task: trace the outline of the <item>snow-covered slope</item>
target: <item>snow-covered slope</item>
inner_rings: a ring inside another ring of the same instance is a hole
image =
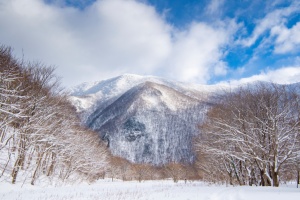
[[[175,82],[156,77],[148,76],[144,77],[142,76],[126,74],[121,76],[91,84],[85,83],[73,89],[73,94],[70,99],[77,109],[81,116],[83,123],[92,129],[97,131],[103,140],[106,140],[113,154],[123,157],[133,162],[142,163],[150,163],[158,165],[173,161],[191,162],[195,159],[192,149],[192,139],[199,131],[196,126],[202,121],[205,114],[207,106],[206,100],[209,94],[219,88],[215,86],[194,85]]]
[[[84,83],[74,87],[70,89],[71,96],[71,100],[74,104],[79,112],[83,111],[86,112],[91,109],[93,109],[93,106],[97,103],[105,102],[107,100],[118,97],[125,93],[128,90],[142,83],[151,82],[160,84],[168,86],[189,96],[201,99],[208,93],[217,90],[221,88],[217,86],[190,84],[167,80],[159,77],[149,76],[143,76],[131,74],[125,74],[120,76],[105,80],[92,83]]]

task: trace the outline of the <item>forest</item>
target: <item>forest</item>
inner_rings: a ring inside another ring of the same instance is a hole
[[[0,50],[0,180],[14,184],[18,182],[34,185],[42,181],[56,182],[56,181],[76,183],[82,181],[92,182],[104,178],[127,180],[146,180],[171,179],[175,182],[193,180],[224,183],[235,185],[279,186],[283,182],[299,180],[300,162],[300,89],[299,84],[283,85],[268,83],[260,83],[249,84],[211,96],[209,107],[202,123],[198,125],[199,133],[194,140],[193,146],[196,156],[195,163],[188,163],[171,162],[158,167],[143,163],[132,163],[122,158],[112,156],[109,150],[97,133],[82,126],[75,109],[68,100],[68,94],[60,87],[59,79],[55,74],[55,68],[46,66],[40,63],[34,63],[17,60],[12,54],[12,49],[1,45]]]
[[[53,180],[58,179],[63,180],[87,180],[91,181],[99,177],[104,171],[104,168],[108,162],[106,149],[103,145],[97,134],[80,126],[80,122],[76,115],[75,110],[68,101],[65,93],[60,89],[59,80],[54,73],[54,68],[45,66],[40,63],[34,63],[19,61],[12,56],[12,49],[1,45],[0,50],[0,179],[5,180],[13,184],[17,182],[28,183],[34,185],[37,180]]]
[[[285,85],[259,82],[250,85],[242,86],[232,91],[226,91],[225,94],[217,95],[213,101],[213,105],[209,110],[204,123],[200,125],[201,134],[195,145],[198,152],[198,165],[210,180],[219,180],[223,179],[232,184],[244,185],[279,186],[280,182],[295,180],[299,181],[300,153],[300,89],[299,84]]]

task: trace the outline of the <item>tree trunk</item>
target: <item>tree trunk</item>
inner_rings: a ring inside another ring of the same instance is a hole
[[[11,158],[11,153],[9,153],[9,156],[7,160],[6,164],[3,169],[2,174],[1,172],[0,178],[3,176],[6,170]]]
[[[232,164],[236,178],[240,186],[242,185],[240,178],[238,174],[237,169],[233,161],[232,160]]]
[[[19,155],[17,161],[16,160],[12,173],[11,177],[12,175],[12,184],[15,184],[16,182],[17,177],[20,167],[21,167],[24,160],[24,159],[22,155]]]
[[[297,187],[298,189],[298,185],[300,184],[300,170],[297,170]]]
[[[12,176],[12,184],[15,184],[19,170],[23,165],[25,158],[25,136],[21,135],[20,134],[20,139],[18,147],[19,148],[18,151],[18,156],[13,168],[11,176]]]
[[[33,174],[31,182],[31,186],[32,184],[33,186],[36,179],[36,176],[39,168],[41,164],[41,159],[42,161],[43,154],[41,155],[40,156],[38,159],[37,165]]]
[[[261,180],[260,184],[261,186],[265,186],[264,174],[263,170],[260,170],[260,174]]]
[[[56,157],[54,153],[52,153],[51,158],[51,163],[49,168],[47,172],[47,176],[53,175],[52,174],[54,170],[55,160]]]
[[[273,172],[273,177],[272,175],[273,181],[273,186],[275,187],[279,187],[279,177],[278,172]]]

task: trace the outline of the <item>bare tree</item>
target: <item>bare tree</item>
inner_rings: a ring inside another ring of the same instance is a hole
[[[107,163],[107,151],[96,133],[80,127],[80,122],[76,114],[75,110],[60,89],[58,80],[54,74],[54,68],[44,66],[39,63],[34,64],[19,62],[12,57],[10,48],[0,47],[0,158],[0,178],[8,180],[10,179],[13,184],[19,180],[25,183],[28,180],[31,184],[35,184],[36,180],[43,175],[50,178],[55,176],[60,177],[63,181],[72,177],[77,180],[85,180],[92,181],[98,179],[100,175],[104,173]]]
[[[183,179],[184,170],[181,164],[179,163],[171,162],[173,163],[169,163],[164,166],[164,168],[168,177],[171,177],[173,179],[174,183],[176,183],[180,180]]]
[[[268,84],[258,84],[240,88],[233,92],[227,93],[218,100],[208,113],[206,122],[201,126],[202,134],[196,145],[199,152],[205,153],[211,155],[214,160],[222,158],[223,171],[226,171],[229,177],[234,177],[239,184],[254,184],[258,182],[261,185],[267,185],[278,186],[280,172],[284,172],[285,166],[293,163],[299,151],[299,94],[296,87],[284,85]]]
[[[133,165],[135,176],[136,174],[136,179],[140,182],[142,182],[142,180],[146,180],[149,176],[149,172],[151,168],[152,167],[148,164],[135,164]]]

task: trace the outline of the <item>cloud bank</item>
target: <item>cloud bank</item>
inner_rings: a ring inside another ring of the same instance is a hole
[[[296,23],[292,26],[287,26],[287,17],[299,13],[300,3],[296,1],[289,6],[272,10],[261,19],[255,21],[255,26],[252,32],[236,37],[245,27],[242,22],[237,23],[237,18],[222,17],[225,0],[213,0],[206,7],[206,15],[216,17],[211,21],[197,21],[189,22],[186,27],[180,29],[167,22],[163,14],[159,14],[155,8],[141,0],[100,0],[78,1],[78,5],[86,5],[82,8],[68,6],[64,0],[0,0],[0,43],[5,45],[12,46],[16,55],[21,58],[24,54],[25,60],[40,61],[48,65],[53,65],[57,67],[57,74],[62,77],[63,86],[71,86],[82,82],[102,80],[125,73],[134,73],[144,75],[155,75],[182,81],[193,82],[205,84],[218,76],[222,80],[246,66],[240,66],[236,69],[232,69],[230,65],[226,60],[226,56],[232,47],[251,48],[261,37],[265,37],[264,43],[272,43],[272,53],[280,55],[292,52],[298,52],[300,43],[300,22]],[[274,77],[270,72],[265,72],[256,76],[265,76]],[[258,55],[254,53],[252,60]],[[292,74],[296,71],[287,71]]]
[[[237,85],[254,82],[254,81],[258,81],[271,82],[281,84],[290,84],[299,82],[300,78],[300,66],[290,66],[288,67],[283,67],[278,69],[272,70],[269,69],[261,71],[259,74],[237,80],[233,80],[225,82],[221,82],[220,84],[226,84]]]
[[[222,48],[228,44],[232,30],[227,29],[223,24],[213,26],[205,23],[193,22],[187,29],[178,30],[167,23],[164,18],[157,13],[154,7],[134,0],[99,0],[82,10],[70,7],[60,7],[56,4],[48,4],[41,0],[0,0],[0,38],[2,43],[14,47],[16,54],[20,55],[23,50],[26,59],[41,61],[47,64],[56,65],[58,74],[63,77],[63,83],[68,86],[85,81],[92,81],[99,80],[125,73],[152,74],[184,81],[196,81],[200,83],[205,83],[213,76],[226,74],[227,66],[222,60],[224,54]],[[232,29],[234,29],[234,23],[231,21]]]

